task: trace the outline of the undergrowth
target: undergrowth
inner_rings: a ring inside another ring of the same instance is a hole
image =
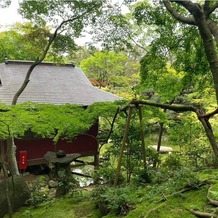
[[[34,218],[43,217],[50,218],[57,217],[88,218],[86,217],[98,218],[102,217],[107,218],[123,217],[132,218],[136,217],[161,218],[175,218],[184,217],[191,218],[196,217],[188,210],[193,209],[201,211],[207,206],[207,198],[206,198],[209,187],[213,186],[216,188],[211,188],[210,194],[216,199],[218,191],[218,170],[214,169],[210,169],[199,172],[193,172],[185,168],[180,168],[180,170],[173,171],[169,170],[169,174],[167,176],[165,171],[157,171],[156,176],[153,174],[152,182],[148,183],[135,183],[135,181],[128,185],[123,185],[116,188],[106,185],[95,186],[93,191],[86,191],[82,190],[79,198],[77,195],[69,195],[49,202],[47,201],[40,204],[37,208],[31,207],[24,207],[18,212],[14,214],[13,218]],[[105,211],[98,209],[103,205]],[[207,181],[206,183],[200,186],[203,181]]]

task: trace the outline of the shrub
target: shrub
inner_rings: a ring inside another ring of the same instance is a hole
[[[182,166],[181,156],[177,154],[172,154],[168,155],[163,164],[163,168],[164,167],[168,168],[168,170],[176,170],[181,168]]]
[[[35,207],[36,207],[43,202],[48,200],[48,190],[44,188],[46,185],[46,180],[44,176],[41,176],[34,180],[30,187],[31,194],[31,198],[26,202]]]
[[[117,215],[125,215],[131,210],[130,201],[129,195],[131,190],[130,189],[127,185],[127,187],[119,187],[115,188],[109,187],[104,187],[102,186],[95,189],[92,194],[93,199],[96,201],[99,208],[103,216],[111,212],[115,213]]]
[[[104,183],[111,185],[113,184],[115,179],[115,175],[116,169],[109,166],[107,167],[101,167],[95,172],[94,176],[94,180],[95,182],[99,182],[100,180],[100,182],[106,184]],[[119,183],[122,183],[124,181],[124,177],[120,174],[119,179]]]

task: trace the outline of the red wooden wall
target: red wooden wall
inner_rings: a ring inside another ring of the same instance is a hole
[[[17,161],[19,162],[19,155],[21,151],[26,151],[27,153],[27,164],[28,166],[46,163],[44,156],[48,151],[56,151],[61,150],[65,151],[66,154],[79,153],[83,156],[94,156],[96,160],[97,159],[98,151],[98,142],[96,138],[98,133],[98,123],[96,123],[96,124],[92,126],[88,132],[84,134],[80,134],[73,139],[72,141],[66,140],[60,140],[55,144],[52,139],[46,139],[48,138],[40,139],[15,139],[15,144],[17,148]],[[2,158],[5,154],[7,149],[6,145],[6,141],[2,141],[0,149]]]

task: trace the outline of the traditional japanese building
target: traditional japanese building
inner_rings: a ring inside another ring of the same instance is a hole
[[[81,69],[72,64],[67,64],[58,66],[52,63],[41,63],[35,67],[30,77],[30,80],[26,88],[20,96],[19,96],[17,104],[29,101],[39,103],[49,103],[57,105],[69,103],[70,104],[77,104],[86,107],[95,102],[104,102],[113,101],[121,99],[113,94],[94,87]],[[92,126],[88,132],[82,133],[70,142],[65,140],[59,140],[55,147],[52,139],[47,139],[43,138],[39,139],[16,139],[15,143],[17,147],[17,159],[21,169],[26,167],[26,165],[31,165],[40,164],[45,162],[44,156],[47,151],[52,151],[63,150],[67,153],[81,153],[82,156],[94,156],[94,164],[98,165],[98,142],[97,138],[98,130],[98,121],[96,124]],[[6,60],[5,63],[0,64],[0,102],[11,105],[13,97],[22,84],[29,68],[33,62],[27,61],[16,61]],[[7,147],[5,141],[1,141],[1,153],[2,157],[6,153]],[[22,166],[21,160],[24,153],[26,156],[26,163]]]

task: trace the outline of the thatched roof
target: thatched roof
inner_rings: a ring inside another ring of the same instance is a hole
[[[76,67],[72,64],[57,66],[51,63],[43,63],[37,66],[36,66],[31,75],[30,80],[26,88],[19,98],[17,103],[21,103],[29,101],[40,103],[50,103],[58,105],[67,103],[74,104],[80,104],[86,106],[91,104],[95,102],[103,102],[119,100],[120,98],[108,92],[98,89],[93,86],[80,68]],[[6,63],[0,64],[0,101],[7,104],[11,104],[13,96],[20,87],[24,80],[26,74],[32,62],[24,61],[7,61]]]

